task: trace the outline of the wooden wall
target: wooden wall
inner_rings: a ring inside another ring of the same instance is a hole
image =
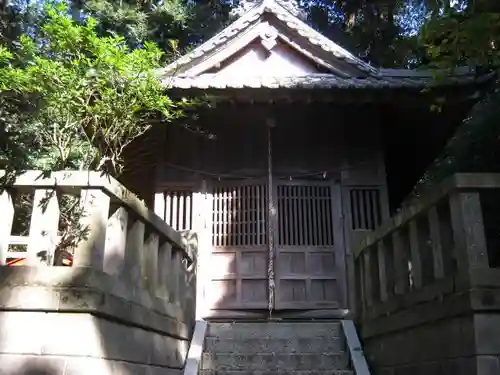
[[[288,180],[312,179],[333,181],[341,185],[341,202],[344,224],[344,237],[348,285],[353,278],[351,262],[351,247],[388,214],[384,161],[380,137],[380,119],[376,108],[372,106],[349,106],[340,107],[310,104],[281,106],[273,105],[221,105],[216,108],[201,112],[199,119],[169,126],[165,142],[156,171],[156,192],[170,189],[177,190],[182,199],[183,211],[192,200],[192,196],[187,197],[182,191],[187,188],[198,192],[203,180],[207,185],[239,176],[261,178],[267,178],[268,142],[268,118],[273,118],[274,126],[271,130],[272,144],[273,175]],[[187,215],[196,215],[196,207],[192,207]]]

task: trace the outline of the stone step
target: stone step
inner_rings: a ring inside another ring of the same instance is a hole
[[[255,353],[338,353],[345,349],[345,344],[343,339],[338,337],[318,338],[290,338],[286,339],[278,338],[269,338],[265,339],[259,338],[237,339],[230,339],[215,337],[207,337],[205,341],[205,352],[216,353],[238,353],[242,354]]]
[[[348,369],[348,357],[346,353],[328,354],[271,354],[267,353],[263,354],[239,354],[217,353],[204,353],[201,366],[201,369],[224,371],[231,370],[274,371],[278,371],[291,372],[309,370],[313,369],[318,370],[341,370]]]
[[[341,337],[341,331],[340,323],[336,321],[320,321],[316,322],[258,322],[254,323],[232,322],[223,322],[225,323],[213,322],[209,323],[207,333],[207,337],[233,338],[236,339],[240,338],[244,339],[249,338],[272,338],[281,339],[296,338]]]
[[[301,371],[289,370],[288,371],[284,370],[271,371],[267,370],[262,371],[248,370],[235,371],[233,370],[201,370],[199,375],[355,375],[352,370],[305,370]]]

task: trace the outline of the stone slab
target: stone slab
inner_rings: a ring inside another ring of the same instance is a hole
[[[334,337],[340,337],[341,333],[340,323],[337,321],[320,321],[316,322],[258,322],[254,323],[232,322],[226,322],[222,323],[210,322],[208,330],[207,337],[218,337],[226,339],[232,338],[239,339],[246,339],[255,338],[264,339],[268,338],[277,339],[303,338]]]
[[[259,338],[237,339],[231,339],[215,337],[208,337],[205,341],[205,351],[213,353],[232,353],[232,352],[244,354],[249,353],[263,353],[267,352],[280,353],[315,353],[319,352],[328,353],[333,353],[341,351],[345,349],[344,341],[340,338],[336,337],[323,338],[291,338],[287,339],[275,338],[269,338],[263,339]]]
[[[231,370],[242,370],[251,369],[256,371],[273,370],[280,370],[299,371],[315,369],[318,370],[327,370],[346,369],[348,365],[348,358],[346,353],[326,354],[277,354],[273,353],[249,354],[242,354],[236,353],[232,354],[216,353],[205,353],[203,356],[202,369],[220,370],[224,371]]]
[[[233,370],[226,371],[216,370],[201,370],[199,375],[356,375],[352,370],[307,370],[303,371],[291,370],[281,370],[269,371],[243,370],[239,371]]]

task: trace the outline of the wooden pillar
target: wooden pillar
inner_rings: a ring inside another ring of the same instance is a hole
[[[275,267],[274,263],[275,259],[275,236],[277,225],[277,211],[276,202],[274,202],[275,192],[275,187],[273,183],[272,152],[272,129],[274,126],[274,122],[272,119],[268,119],[267,123],[268,163],[268,238],[268,285],[268,306],[270,315],[275,306],[275,293],[276,289],[275,282],[275,275],[274,273]]]
[[[350,256],[347,252],[345,237],[343,207],[342,191],[340,183],[334,183],[330,186],[331,196],[331,200],[333,220],[333,227],[335,242],[335,252],[336,258],[335,260],[339,274],[340,289],[342,290],[342,295],[340,299],[341,307],[346,309],[349,308],[349,304],[348,287],[354,288],[354,262],[348,262],[346,258]],[[352,284],[347,282],[348,278],[353,281]]]
[[[155,214],[159,216],[162,220],[166,220],[166,216],[165,207],[166,209],[165,202],[165,194],[162,192],[155,192],[154,199],[154,210]]]
[[[205,300],[211,285],[211,274],[210,264],[212,249],[212,222],[213,198],[207,180],[201,180],[193,193],[192,205],[193,209],[192,213],[193,217],[193,230],[198,234],[198,256],[196,266],[196,319],[200,319],[207,315],[209,311],[207,311],[209,301]]]

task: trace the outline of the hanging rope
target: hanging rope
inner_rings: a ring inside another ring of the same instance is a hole
[[[271,320],[274,304],[275,278],[274,271],[274,239],[273,226],[272,224],[275,213],[275,208],[273,192],[272,160],[272,148],[271,133],[272,125],[268,124],[267,130],[268,144],[268,193],[269,217],[267,222],[268,230],[268,244],[269,248],[268,255],[268,287],[269,297],[268,301],[269,317]]]
[[[164,165],[178,170],[205,176],[212,177],[217,180],[226,179],[259,180],[268,176],[268,174],[257,176],[247,176],[238,174],[224,173],[215,173],[204,170],[200,170],[165,162]],[[330,169],[325,169],[315,172],[310,172],[292,175],[287,175],[277,176],[278,179],[297,179],[309,177],[321,176],[325,179],[328,175],[345,171],[359,168],[363,166],[373,164],[373,159],[370,159],[345,167]]]

